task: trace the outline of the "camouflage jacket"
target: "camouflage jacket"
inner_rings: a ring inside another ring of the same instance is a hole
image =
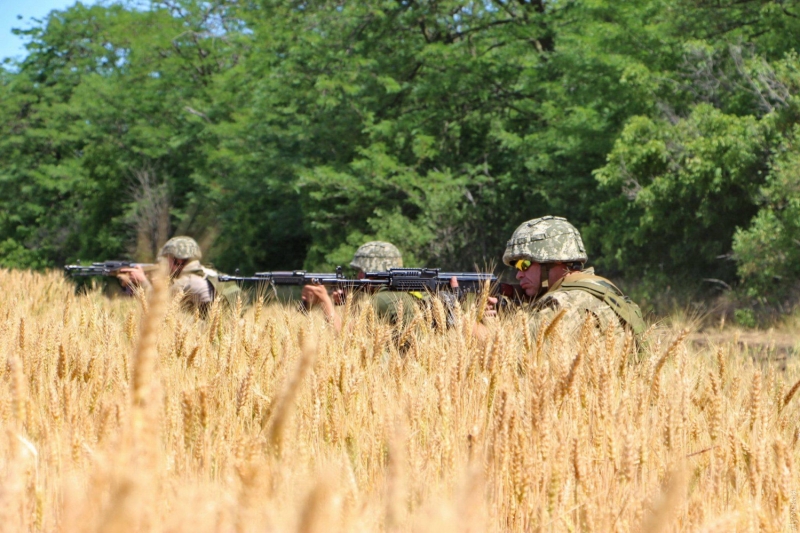
[[[184,294],[183,305],[188,308],[200,307],[202,311],[212,302],[217,295],[221,296],[226,304],[232,308],[236,305],[237,298],[245,296],[234,282],[218,282],[219,273],[212,269],[202,266],[198,260],[193,260],[184,266],[179,275],[172,278],[171,291],[173,296],[179,293]]]
[[[605,331],[613,323],[620,335],[627,329],[639,335],[645,327],[639,308],[619,291],[609,280],[595,275],[593,269],[589,268],[583,271],[569,274],[554,284],[533,306],[537,325],[551,320],[563,309],[567,310],[561,320],[561,329],[570,337],[578,335],[588,313],[593,314],[598,330]]]

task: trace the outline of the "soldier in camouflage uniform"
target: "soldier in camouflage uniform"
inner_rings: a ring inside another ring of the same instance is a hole
[[[173,296],[180,293],[184,296],[183,303],[185,308],[190,309],[198,308],[204,313],[218,293],[230,305],[234,305],[240,291],[234,283],[223,283],[218,281],[219,273],[212,269],[204,267],[200,262],[202,255],[199,245],[194,239],[184,236],[177,236],[168,240],[160,250],[158,258],[165,259],[168,263],[170,274],[170,285]],[[122,269],[119,278],[123,286],[129,286],[149,288],[150,283],[142,269],[139,267]]]
[[[628,298],[610,281],[594,274],[594,269],[583,269],[587,256],[579,231],[562,217],[546,216],[525,222],[517,228],[507,244],[503,257],[504,263],[517,269],[516,276],[528,297],[535,298],[534,309],[538,323],[551,319],[563,309],[567,310],[561,320],[562,326],[572,337],[577,331],[590,313],[599,329],[604,330],[613,323],[619,332],[628,329],[639,335],[645,327],[639,307]]]
[[[399,268],[403,267],[402,255],[397,247],[390,243],[382,241],[371,241],[359,247],[355,254],[350,266],[357,270],[357,277],[363,280],[365,272],[386,271],[392,268]],[[414,315],[414,307],[424,300],[425,295],[417,292],[398,292],[382,290],[372,294],[372,305],[379,317],[393,323],[400,321],[410,321]],[[402,308],[403,316],[398,316],[398,311]]]
[[[355,253],[350,266],[356,270],[358,279],[363,279],[366,272],[385,271],[391,268],[398,268],[403,266],[402,256],[397,247],[390,243],[381,241],[371,241],[359,247]],[[370,295],[371,301],[376,313],[380,318],[393,322],[411,320],[414,315],[414,307],[424,300],[425,295],[419,293],[386,291],[382,290]],[[334,302],[340,303],[343,299],[342,291],[336,291],[332,294],[333,300],[323,286],[307,285],[303,288],[302,297],[309,309],[317,305],[321,307],[327,318],[336,327],[337,331],[341,328],[341,320],[335,311]],[[398,316],[398,311],[402,306],[403,316]]]

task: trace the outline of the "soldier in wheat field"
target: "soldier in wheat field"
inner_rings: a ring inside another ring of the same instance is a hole
[[[527,221],[520,225],[507,243],[503,258],[505,264],[516,269],[516,278],[527,296],[533,300],[534,327],[558,320],[563,331],[573,338],[578,334],[582,324],[586,323],[588,317],[597,329],[605,332],[611,325],[621,334],[628,330],[635,334],[641,334],[645,327],[640,309],[610,281],[595,274],[593,268],[584,268],[587,256],[581,236],[577,229],[562,217],[547,216]]]
[[[218,295],[230,306],[234,306],[242,291],[232,282],[223,283],[218,280],[219,273],[215,270],[204,266],[199,262],[203,254],[197,242],[188,236],[177,236],[168,240],[159,251],[158,258],[166,260],[169,267],[171,294],[183,294],[183,307],[189,310],[197,308],[204,313]],[[141,267],[123,268],[117,276],[124,287],[149,289],[150,283]]]
[[[392,268],[399,268],[403,266],[403,261],[401,253],[395,245],[382,241],[372,241],[359,246],[349,266],[356,270],[358,279],[363,279],[366,272],[386,271]],[[372,304],[378,317],[393,323],[410,321],[414,315],[414,308],[424,302],[428,298],[427,294],[416,292],[398,292],[381,290],[370,295]],[[322,309],[326,317],[339,330],[341,322],[335,310],[334,302],[339,303],[343,302],[344,294],[340,291],[334,291],[331,296],[322,285],[307,285],[303,287],[302,297],[309,309],[318,306]],[[398,315],[402,310],[402,316]]]

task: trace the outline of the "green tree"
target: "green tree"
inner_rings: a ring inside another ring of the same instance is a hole
[[[22,33],[29,37],[28,56],[11,72],[5,72],[0,95],[0,122],[11,134],[0,139],[0,159],[6,162],[0,170],[0,236],[2,263],[9,266],[49,266],[80,257],[91,258],[127,255],[136,236],[129,217],[136,207],[133,202],[136,170],[150,169],[167,188],[172,202],[172,225],[185,231],[201,233],[200,227],[214,224],[214,217],[202,216],[206,194],[205,185],[199,177],[206,162],[201,146],[206,122],[195,108],[209,98],[208,87],[211,77],[230,66],[224,45],[214,45],[198,8],[193,13],[158,3],[143,12],[117,4],[87,7],[79,3],[67,10],[51,12],[44,25]]]
[[[320,268],[346,263],[357,246],[373,238],[396,242],[409,262],[462,269],[499,259],[506,239],[521,221],[546,214],[565,215],[583,231],[592,258],[609,271],[632,277],[735,280],[737,271],[748,280],[800,276],[777,260],[767,269],[754,269],[759,254],[797,239],[792,216],[797,81],[797,1],[745,0],[664,2],[659,0],[484,1],[370,0],[362,2],[279,0],[237,1],[153,0],[146,10],[124,3],[90,7],[78,4],[21,33],[29,40],[27,59],[0,72],[0,122],[7,133],[0,142],[0,265],[39,267],[58,265],[69,259],[149,254],[167,234],[186,233],[198,238],[212,260],[223,269]]]
[[[735,227],[748,223],[757,211],[754,200],[766,173],[768,139],[764,127],[753,117],[738,117],[724,114],[706,103],[694,108],[690,116],[673,123],[640,117],[631,120],[610,153],[607,165],[596,172],[601,185],[616,192],[615,199],[602,205],[597,211],[606,232],[598,234],[605,263],[630,275],[645,274],[678,276],[684,279],[720,278],[731,280],[736,268],[725,259],[730,250]]]

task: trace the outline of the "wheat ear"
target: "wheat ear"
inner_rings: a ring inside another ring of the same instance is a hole
[[[301,356],[296,368],[285,386],[273,415],[271,424],[268,435],[268,440],[272,447],[280,454],[281,450],[282,435],[292,410],[294,400],[299,390],[301,383],[313,365],[314,357],[316,353],[316,343],[311,342],[308,334],[304,334],[301,340]]]

